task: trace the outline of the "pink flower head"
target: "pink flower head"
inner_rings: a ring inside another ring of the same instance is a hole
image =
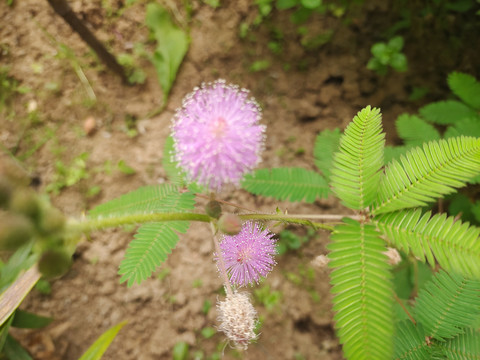
[[[230,281],[235,285],[242,286],[259,281],[260,277],[265,277],[272,269],[276,263],[273,257],[276,253],[276,239],[273,238],[274,234],[270,233],[268,229],[262,230],[257,223],[247,222],[243,224],[242,229],[238,234],[231,236],[225,235],[220,244],[220,248],[225,262],[226,269],[230,277]]]
[[[197,88],[184,99],[182,108],[177,110],[172,127],[172,133],[175,149],[175,159],[181,168],[185,170],[188,181],[195,181],[213,191],[220,191],[224,184],[232,183],[238,186],[244,175],[252,170],[260,161],[260,154],[263,149],[265,126],[259,124],[261,114],[258,104],[252,99],[248,99],[248,91],[233,85],[227,85],[224,80],[218,80],[213,83],[205,84]]]

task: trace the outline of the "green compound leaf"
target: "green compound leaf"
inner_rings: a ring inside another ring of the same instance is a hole
[[[459,275],[441,270],[425,286],[419,293],[416,302],[414,310],[415,315],[417,321],[422,324],[427,335],[433,338],[441,341],[445,339],[452,338],[459,334],[463,333],[463,327],[469,327],[477,320],[480,315],[480,281],[469,280]]]
[[[257,170],[252,174],[246,175],[242,183],[242,188],[256,195],[270,196],[279,200],[300,201],[304,200],[309,203],[313,203],[318,198],[324,198],[328,196],[329,189],[326,180],[318,173],[305,169],[291,167],[293,168],[284,168],[262,169]]]
[[[477,115],[476,117],[464,118],[456,122],[453,126],[449,126],[444,134],[444,138],[463,136],[461,135],[467,136],[480,137],[480,116]]]
[[[157,44],[153,57],[151,60],[155,66],[160,84],[164,93],[164,101],[166,100],[170,91],[180,65],[188,49],[189,43],[189,39],[187,34],[173,23],[167,11],[161,5],[154,3],[149,3],[147,6],[145,23],[153,34]]]
[[[339,338],[342,344],[345,357],[351,360],[379,360],[390,359],[393,351],[393,325],[392,321],[393,311],[392,288],[390,268],[384,253],[386,249],[384,241],[380,238],[374,226],[362,224],[350,219],[344,219],[344,224],[336,226],[331,238],[331,242],[328,246],[330,261],[329,265],[333,270],[331,274],[332,293],[335,294],[333,300],[333,308],[336,313],[334,317]]]
[[[454,271],[465,276],[480,279],[480,228],[475,227],[457,220],[452,216],[448,217],[444,214],[439,214],[432,216],[429,211],[423,215],[421,210],[398,211],[378,216],[373,219],[378,228],[387,238],[391,245],[413,255],[423,262],[428,262],[433,268],[438,262],[446,271]]]
[[[464,333],[459,335],[452,339],[440,344],[442,345],[443,353],[448,360],[480,359],[480,333],[476,330],[471,328],[467,328]]]
[[[421,324],[414,325],[410,320],[405,320],[397,324],[396,335],[395,340],[394,355],[393,359],[398,360],[420,360],[431,359],[432,349],[427,342],[425,332]]]
[[[453,72],[449,74],[447,81],[449,86],[453,93],[459,97],[462,101],[476,110],[480,110],[480,83],[472,76],[468,74],[457,72]]]
[[[149,223],[140,227],[134,237],[125,253],[125,257],[122,261],[118,272],[121,276],[120,283],[127,281],[127,286],[130,287],[136,282],[139,284],[150,276],[166,259],[176,245],[179,238],[175,231],[185,233],[189,226],[189,222],[171,222],[165,223]]]
[[[476,112],[468,106],[458,101],[450,100],[445,101],[441,101],[432,103],[422,107],[419,111],[422,117],[428,121],[438,124],[443,125],[450,125],[464,118],[473,117],[476,115]]]
[[[331,171],[334,153],[338,151],[340,140],[341,134],[340,129],[336,128],[333,130],[325,130],[318,134],[315,141],[314,150],[314,158],[315,164],[321,171],[328,183],[330,181]]]
[[[393,160],[387,167],[377,192],[378,196],[375,207],[372,212],[378,214],[411,207],[424,206],[442,196],[454,192],[454,188],[463,187],[471,179],[480,173],[480,139],[469,137],[459,137],[446,140],[433,141],[423,145],[423,149],[418,147],[411,150],[404,156],[400,156],[400,161]]]
[[[127,322],[121,322],[108,330],[99,337],[89,348],[81,357],[79,360],[100,360],[103,355],[110,345],[115,338],[118,333],[123,327]]]
[[[89,217],[93,218],[113,216],[150,213],[157,212],[180,211],[184,211],[192,209],[194,204],[194,195],[190,193],[180,194],[176,186],[168,184],[161,184],[163,185],[145,186],[133,191],[96,207],[89,212]]]
[[[340,151],[335,154],[333,164],[331,179],[331,183],[334,192],[342,201],[347,206],[353,209],[362,210],[373,203],[377,192],[381,174],[381,169],[383,165],[384,133],[382,133],[381,117],[380,110],[375,108],[372,109],[368,106],[357,114],[346,129],[340,140]]]
[[[401,114],[397,119],[395,124],[399,137],[402,138],[407,146],[419,146],[428,141],[440,139],[440,134],[436,128],[432,125],[426,122],[418,116],[406,114]]]

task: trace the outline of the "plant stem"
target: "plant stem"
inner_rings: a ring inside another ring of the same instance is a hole
[[[151,222],[176,221],[193,221],[210,222],[211,218],[207,215],[194,213],[151,213],[147,214],[137,214],[103,217],[79,220],[70,220],[68,224],[69,230],[76,232],[88,234],[93,231],[123,226],[124,225],[138,225]]]
[[[334,227],[330,225],[325,224],[311,221],[307,219],[303,218],[298,218],[301,216],[297,215],[293,216],[280,214],[260,214],[254,213],[256,214],[245,214],[237,215],[243,220],[265,220],[280,221],[295,224],[310,226],[314,227],[316,229],[322,229],[330,231],[333,231]],[[306,215],[305,217],[307,218],[310,216]]]
[[[214,246],[215,244],[215,249],[217,256],[217,262],[219,270],[223,277],[227,296],[229,296],[233,295],[233,291],[230,283],[229,280],[224,260],[221,249],[220,248],[218,240],[216,236],[216,232],[214,227],[212,223],[210,221],[210,226],[212,231]]]
[[[157,213],[141,214],[121,215],[79,220],[70,220],[68,224],[69,230],[73,232],[89,234],[93,231],[133,224],[138,225],[151,222],[176,221],[192,221],[209,222],[212,220],[207,214],[189,213],[185,213]],[[238,216],[243,220],[269,220],[311,226],[317,229],[321,229],[333,231],[333,226],[304,219],[298,218],[302,215],[296,215],[293,217],[289,215],[277,214],[258,214],[243,214]]]
[[[416,321],[415,320],[404,305],[400,298],[395,294],[394,293],[394,297],[397,302],[402,308],[413,323],[415,325],[416,325]]]
[[[47,0],[55,12],[63,18],[70,26],[95,52],[108,68],[121,77],[122,81],[126,84],[128,84],[127,77],[124,70],[114,57],[95,36],[74,13],[68,4],[66,0]]]

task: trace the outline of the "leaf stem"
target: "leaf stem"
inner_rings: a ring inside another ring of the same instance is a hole
[[[68,224],[69,231],[88,234],[94,231],[123,226],[124,225],[138,225],[151,222],[176,221],[192,221],[209,222],[212,220],[207,214],[191,213],[184,212],[180,213],[154,213],[142,214],[116,215],[94,218],[85,218],[81,220],[71,219]],[[309,220],[309,214],[302,218],[302,215],[264,214],[252,213],[254,214],[245,214],[237,215],[243,220],[268,220],[311,226],[317,229],[321,229],[329,231],[333,231],[333,226]],[[333,218],[330,214],[323,217],[317,217],[320,219],[339,219],[344,216],[336,215]]]
[[[394,297],[398,304],[399,304],[410,319],[414,325],[416,325],[416,321],[415,320],[409,312],[399,297],[395,294],[394,293]]]

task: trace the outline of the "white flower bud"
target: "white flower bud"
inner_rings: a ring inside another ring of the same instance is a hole
[[[218,320],[220,323],[218,330],[224,332],[228,339],[234,342],[234,343],[238,348],[246,350],[250,341],[255,340],[257,336],[254,331],[256,320],[256,312],[247,293],[235,293],[232,295],[227,295],[226,301],[219,301],[217,305],[218,313]]]

